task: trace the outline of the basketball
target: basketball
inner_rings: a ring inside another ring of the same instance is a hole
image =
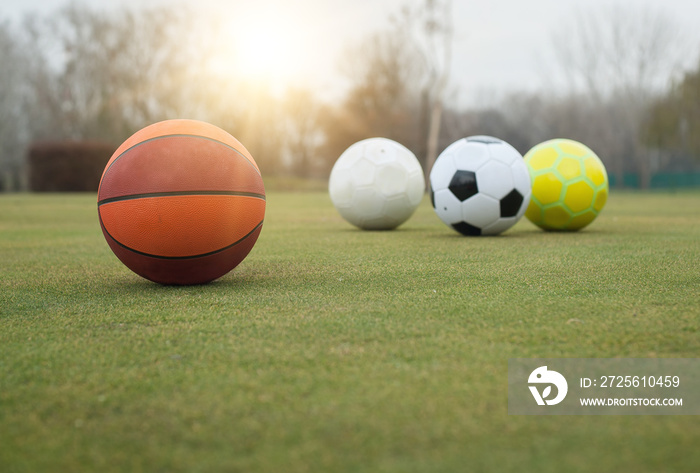
[[[155,282],[170,285],[204,284],[222,276],[238,265],[250,253],[262,229],[266,204],[264,185],[256,162],[243,145],[224,130],[205,122],[180,119],[155,123],[135,133],[116,150],[107,164],[101,178],[98,193],[98,211],[101,228],[108,244],[118,259],[138,275]]]

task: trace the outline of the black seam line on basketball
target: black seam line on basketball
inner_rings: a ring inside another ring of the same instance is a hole
[[[245,155],[235,148],[225,143],[215,139],[199,135],[185,134],[172,134],[170,135],[164,135],[151,138],[140,142],[123,151],[120,155],[116,157],[105,171],[103,175],[106,175],[107,171],[120,159],[127,153],[133,149],[144,144],[163,138],[178,137],[193,137],[208,140],[220,144],[230,149],[240,156],[244,158],[253,169],[261,176],[260,172],[256,167]]]
[[[115,243],[127,250],[140,255],[163,260],[184,260],[193,259],[210,256],[220,253],[229,249],[244,241],[263,225],[264,221],[264,219],[258,224],[248,233],[240,239],[235,242],[220,249],[210,252],[197,255],[187,256],[167,256],[155,255],[139,251],[129,247],[120,242],[116,239],[105,229],[106,232]]]
[[[265,195],[263,194],[249,192],[229,191],[174,191],[172,192],[161,192],[134,194],[104,199],[98,202],[98,207],[102,205],[115,202],[147,198],[181,196],[238,196],[256,198],[266,201]]]

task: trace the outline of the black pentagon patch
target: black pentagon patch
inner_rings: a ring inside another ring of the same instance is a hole
[[[453,194],[462,202],[466,200],[479,192],[476,179],[476,174],[471,171],[458,170],[454,175],[448,187]]]
[[[516,216],[523,202],[524,198],[515,188],[507,195],[501,199],[500,204],[500,211],[501,217],[512,217]]]
[[[460,223],[453,224],[452,227],[459,232],[464,235],[469,236],[481,236],[481,229],[473,226],[465,222],[458,222]]]
[[[432,207],[435,209],[435,193],[431,185],[430,190],[430,195]]]

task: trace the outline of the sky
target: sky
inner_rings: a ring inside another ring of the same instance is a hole
[[[455,35],[451,85],[460,103],[476,105],[504,93],[523,90],[540,90],[547,87],[549,80],[560,68],[553,56],[553,29],[575,28],[577,16],[592,11],[602,11],[616,6],[630,12],[647,6],[654,12],[662,12],[678,24],[686,50],[686,66],[695,65],[700,54],[700,0],[453,0]],[[281,34],[287,37],[283,44],[287,49],[288,63],[280,64],[297,83],[316,90],[336,91],[342,82],[338,66],[339,58],[347,48],[373,32],[386,28],[388,19],[404,3],[417,0],[98,0],[80,0],[76,2],[100,8],[111,8],[115,5],[134,7],[188,4],[192,8],[215,13],[219,18],[229,19],[234,30],[244,29],[248,35],[258,34],[263,38]],[[0,0],[0,17],[17,21],[25,14],[34,12],[49,13],[73,0]]]

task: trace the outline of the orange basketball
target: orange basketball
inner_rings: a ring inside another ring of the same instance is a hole
[[[237,266],[251,251],[262,229],[266,203],[264,186],[257,164],[242,144],[222,129],[207,123],[191,120],[167,120],[146,127],[127,139],[115,152],[106,166],[98,191],[98,212],[102,231],[112,251],[131,270],[147,279],[163,284],[201,284],[219,278]]]

